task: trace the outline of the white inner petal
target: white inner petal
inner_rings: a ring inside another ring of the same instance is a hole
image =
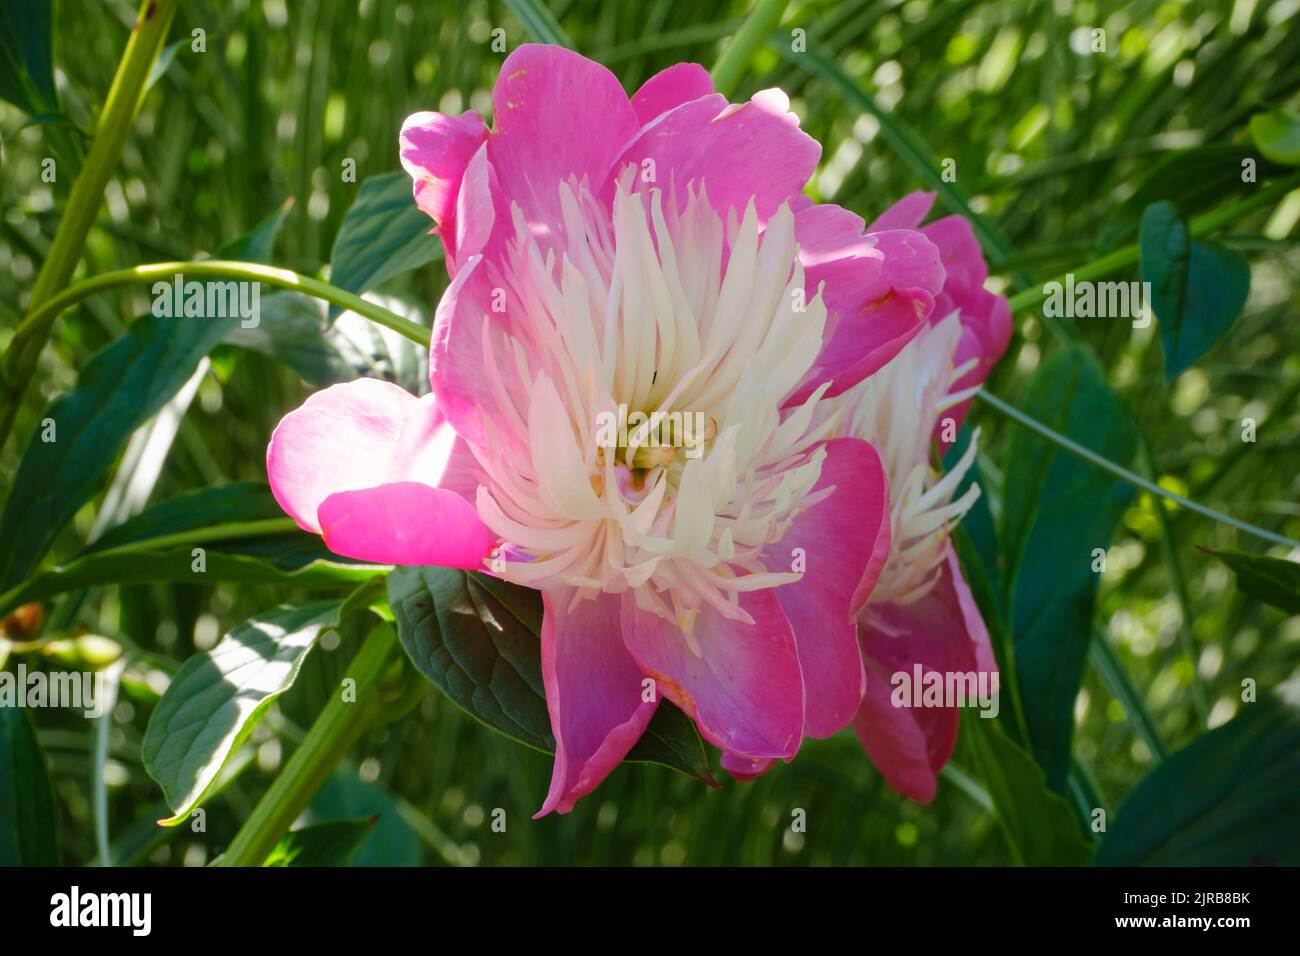
[[[973,485],[955,501],[952,496],[976,458],[978,429],[960,460],[945,475],[932,466],[933,431],[946,411],[969,396],[964,392],[953,392],[953,385],[969,370],[970,362],[954,368],[953,359],[963,331],[956,311],[934,325],[927,325],[889,364],[840,397],[824,404],[818,413],[825,415],[832,407],[842,415],[842,432],[869,440],[881,455],[889,479],[892,537],[889,557],[867,606],[887,603],[910,604],[930,592],[943,569],[950,531],[979,497],[979,488]]]
[[[832,429],[833,416],[815,414],[824,388],[792,412],[780,408],[819,354],[827,315],[819,293],[806,303],[791,211],[784,205],[761,227],[753,204],[724,224],[702,189],[634,192],[632,167],[619,181],[610,215],[580,182],[559,187],[565,234],[558,248],[544,252],[515,209],[515,236],[496,276],[512,304],[507,320],[482,316],[488,392],[484,446],[473,449],[488,479],[476,502],[481,519],[507,542],[493,568],[507,579],[539,588],[562,583],[590,592],[635,589],[638,604],[689,629],[701,606],[744,621],[740,593],[797,579],[788,567],[766,567],[760,553],[784,534],[820,477],[823,452],[812,447]],[[611,422],[628,424],[611,442]]]

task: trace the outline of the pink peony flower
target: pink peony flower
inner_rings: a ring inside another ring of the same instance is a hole
[[[964,312],[975,287],[946,285],[941,249],[900,207],[871,231],[843,208],[813,204],[800,194],[821,153],[775,89],[729,105],[696,64],[679,64],[652,77],[630,100],[607,69],[561,48],[528,45],[509,55],[493,92],[493,130],[476,114],[416,113],[401,130],[401,160],[415,182],[415,201],[437,223],[452,281],[437,310],[431,354],[431,394],[419,399],[381,381],[355,381],[317,393],[278,425],[267,452],[271,485],[284,510],[338,553],[366,560],[474,568],[541,590],[545,609],[540,655],[556,750],[551,788],[539,814],[568,811],[627,755],[664,695],[688,714],[734,768],[791,758],[805,736],[826,737],[863,718],[871,677],[858,639],[858,615],[911,614],[911,604],[868,605],[877,577],[891,566],[890,534],[909,533],[889,497],[889,464],[831,408],[915,341],[945,294]],[[913,450],[927,445],[933,422],[912,418]],[[979,271],[963,252],[954,265]],[[952,562],[948,590],[960,580]]]
[[[997,666],[985,626],[961,572],[950,538],[950,531],[980,495],[976,485],[954,498],[978,451],[978,429],[959,461],[944,475],[933,466],[934,446],[946,447],[945,434],[955,434],[974,392],[1006,349],[1012,330],[1007,299],[984,290],[988,268],[967,220],[951,215],[920,230],[939,248],[947,276],[927,325],[890,363],[837,398],[823,403],[818,413],[838,417],[835,433],[869,440],[880,455],[888,478],[890,498],[889,547],[871,595],[857,617],[867,682],[862,705],[852,724],[868,755],[897,791],[927,804],[934,798],[938,773],[953,752],[959,719],[958,707],[897,707],[893,698],[895,673],[911,674],[918,663],[924,672],[982,674],[996,690]],[[932,207],[933,194],[913,193],[885,212],[867,231],[916,227]],[[762,775],[773,763],[727,757],[723,766],[740,779]]]

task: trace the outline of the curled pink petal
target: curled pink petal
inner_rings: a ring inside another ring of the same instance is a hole
[[[432,395],[416,398],[395,385],[370,378],[333,386],[317,393],[280,422],[268,446],[267,469],[272,491],[280,505],[304,530],[325,535],[327,545],[342,555],[387,563],[425,563],[478,568],[495,538],[478,520],[469,501],[478,486],[472,457],[445,419]]]
[[[399,481],[363,489],[336,492],[323,499],[318,514],[325,545],[336,553],[361,560],[388,564],[433,565],[474,570],[481,569],[497,538],[481,523],[473,506],[456,492],[412,481]]]
[[[455,259],[457,232],[457,200],[467,167],[488,134],[482,119],[476,112],[468,111],[454,117],[434,112],[419,112],[407,118],[400,132],[400,162],[414,181],[414,195],[418,207],[434,219],[447,251],[449,263]]]
[[[271,489],[281,507],[305,530],[320,534],[317,510],[326,497],[337,492],[371,488],[396,481],[417,480],[435,487],[452,477],[447,471],[454,461],[467,462],[464,457],[453,457],[458,441],[432,395],[419,399],[388,381],[363,379],[333,386],[316,393],[279,423],[268,446],[267,465]]]
[[[755,779],[765,774],[775,765],[776,761],[770,758],[752,758],[724,751],[721,760],[721,767],[736,780],[747,781]]]
[[[550,790],[537,818],[552,812],[569,813],[578,799],[592,790],[612,771],[638,741],[657,707],[657,696],[645,701],[644,676],[620,640],[620,597],[606,594],[572,603],[573,590],[559,589],[543,593],[544,613],[541,641],[542,672],[556,749]]]
[[[920,707],[893,705],[893,674],[913,674],[918,663],[923,672],[985,674],[989,690],[996,690],[997,675],[987,631],[967,587],[954,554],[950,548],[939,580],[929,593],[912,604],[870,607],[860,634],[868,684],[861,709],[852,724],[869,756],[891,785],[905,795],[927,804],[934,796],[938,773],[952,754],[960,718],[956,706]]]
[[[796,236],[808,235],[812,256],[806,261],[805,284],[811,294],[820,286],[832,322],[830,335],[813,367],[787,401],[787,408],[801,403],[825,381],[833,382],[826,395],[837,396],[887,364],[916,336],[933,310],[934,298],[943,287],[944,273],[937,247],[921,233],[909,230],[892,230],[852,237],[852,219],[812,207],[796,215]]]

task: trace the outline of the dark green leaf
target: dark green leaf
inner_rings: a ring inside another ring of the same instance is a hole
[[[262,867],[332,867],[347,866],[374,829],[376,819],[371,817],[351,820],[338,820],[314,825],[291,831],[282,838],[263,863]]]
[[[223,765],[258,723],[271,703],[294,683],[301,664],[322,631],[337,624],[339,603],[332,602],[280,608],[249,619],[226,635],[212,651],[194,655],[181,666],[150,718],[140,751],[147,772],[160,785],[175,816],[159,823],[169,826],[184,820],[210,789]]]
[[[52,0],[0,0],[0,97],[12,103],[24,112],[31,114],[52,110],[57,104],[54,82],[52,50]]]
[[[536,591],[507,584],[485,576],[445,568],[405,567],[395,569],[388,577],[389,597],[403,646],[417,668],[462,709],[507,737],[552,754],[554,748],[541,673],[539,637],[542,615],[541,599]],[[693,723],[667,701],[662,701],[642,738],[625,759],[660,764],[712,784],[704,746]]]
[[[21,866],[59,866],[59,839],[57,806],[46,760],[24,709],[6,704],[0,707],[0,867]],[[14,674],[3,674],[5,678],[14,679]],[[17,688],[18,693],[25,693],[25,688]]]
[[[379,784],[360,780],[355,767],[344,764],[336,770],[312,799],[308,812],[309,821],[365,816],[377,821],[351,862],[353,866],[417,867],[422,859],[419,835],[402,816],[394,799]]]
[[[1098,577],[1092,570],[1094,549],[1107,549],[1115,525],[1131,497],[1131,488],[1028,430],[1013,427],[1006,449],[1002,540],[1009,574],[1009,601],[1018,681],[1033,749],[1053,789],[1064,793],[1073,724],[1073,709],[1086,658]],[[1136,432],[1126,407],[1108,386],[1101,369],[1086,351],[1078,347],[1056,354],[1037,369],[1027,387],[1020,409],[1033,418],[1119,465],[1130,461],[1136,448]]]
[[[1018,863],[1031,866],[1078,866],[1087,862],[1092,848],[1083,836],[1076,818],[1068,803],[1047,787],[1043,772],[1033,759],[1003,732],[998,721],[982,718],[969,708],[963,709],[958,744],[958,760],[976,773],[992,798],[996,814]]]
[[[1217,551],[1206,549],[1235,572],[1240,589],[1269,605],[1280,609],[1289,614],[1300,614],[1300,562],[1244,552],[1227,550]]]
[[[151,506],[101,535],[85,552],[90,553],[119,547],[137,542],[222,524],[239,523],[283,517],[283,513],[266,483],[248,481],[217,485],[184,493]]]
[[[1249,265],[1239,252],[1191,241],[1186,222],[1172,203],[1162,201],[1149,206],[1143,214],[1139,238],[1142,280],[1151,284],[1151,301],[1159,326],[1165,361],[1166,378],[1171,381],[1209,351],[1225,335],[1245,305],[1250,285]]]
[[[1300,865],[1300,739],[1300,705],[1293,687],[1282,698],[1267,695],[1254,703],[1244,703],[1237,717],[1194,741],[1150,771],[1121,805],[1093,861],[1099,865],[1209,866]]]
[[[128,332],[94,356],[81,373],[76,387],[53,402],[40,417],[53,422],[53,441],[44,441],[45,426],[38,426],[22,456],[0,524],[0,589],[7,589],[25,577],[43,557],[59,531],[100,486],[108,469],[134,430],[159,410],[190,378],[201,359],[238,323],[238,318],[170,318],[149,315],[136,321]]]
[[[270,263],[275,241],[293,204],[293,199],[288,199],[283,202],[278,209],[258,223],[250,232],[227,243],[217,250],[213,258],[220,260],[233,260],[260,263]]]
[[[235,327],[226,339],[228,344],[260,352],[290,367],[312,385],[326,385],[349,381],[359,377],[383,378],[418,394],[427,386],[427,350],[399,333],[378,325],[350,311],[343,312],[331,327],[327,323],[327,310],[323,303],[292,291],[267,295],[261,302],[261,321],[253,328]],[[389,297],[384,304],[416,321],[422,321],[418,312]]]
[[[434,223],[415,205],[411,179],[405,172],[399,171],[371,177],[362,183],[357,197],[345,216],[332,247],[330,280],[332,284],[357,294],[377,287],[393,276],[426,264],[441,256],[441,245],[437,237],[430,235]]]

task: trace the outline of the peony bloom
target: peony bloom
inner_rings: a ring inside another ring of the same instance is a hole
[[[869,599],[857,618],[867,681],[862,705],[852,724],[866,751],[890,784],[902,794],[927,803],[934,798],[938,773],[953,752],[959,719],[957,706],[899,708],[892,698],[892,677],[920,665],[924,672],[985,674],[995,690],[997,667],[985,626],[961,572],[949,533],[978,497],[979,487],[972,485],[959,497],[954,497],[977,454],[978,430],[953,468],[943,475],[933,466],[935,447],[946,448],[969,407],[971,396],[1006,349],[1012,329],[1007,299],[984,290],[988,267],[966,219],[951,215],[920,230],[939,248],[947,276],[927,324],[890,363],[837,398],[823,403],[821,413],[839,418],[835,433],[869,440],[882,458],[890,492],[889,549]],[[930,210],[934,194],[913,193],[888,210],[866,231],[916,227]],[[765,772],[772,762],[730,760],[723,763],[736,777],[749,778]]]
[[[888,489],[891,465],[846,424],[854,389],[918,340],[947,289],[941,244],[902,219],[872,228],[842,208],[813,204],[800,194],[821,153],[776,90],[730,105],[699,66],[683,63],[655,75],[630,99],[605,68],[561,48],[527,45],[508,56],[493,92],[493,129],[476,114],[416,113],[401,130],[401,160],[444,245],[451,283],[437,309],[431,349],[431,394],[419,399],[381,381],[356,381],[319,392],[279,423],[267,452],[271,485],[284,510],[338,553],[366,560],[474,568],[541,591],[545,610],[540,655],[556,750],[552,783],[540,813],[568,811],[616,766],[641,735],[662,695],[681,708],[735,768],[791,758],[805,736],[827,737],[861,718],[871,678],[859,640],[859,615],[906,616],[920,603],[867,604],[900,530]],[[923,448],[934,425],[912,418]]]

